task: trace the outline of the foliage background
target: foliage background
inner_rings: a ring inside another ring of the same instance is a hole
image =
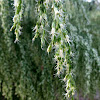
[[[97,3],[93,1],[89,3],[81,0],[61,0],[63,1],[58,0],[60,3],[57,7],[56,0],[53,2],[49,0],[25,0],[27,1],[22,0],[18,0],[19,5],[14,4],[15,1],[11,0],[1,0],[0,3],[0,99],[7,98],[7,100],[62,100],[66,99],[65,96],[70,96],[71,98],[75,87],[75,93],[77,93],[77,100],[80,94],[86,99],[87,97],[94,100],[96,91],[100,89],[100,38],[99,40],[100,34],[100,29],[99,25],[100,19],[100,8]],[[52,4],[56,5],[56,10],[63,10],[62,16],[58,17],[59,13],[55,16],[53,9]],[[56,23],[54,29],[55,27],[54,37],[50,33],[52,29],[52,23]],[[39,32],[40,34],[35,33],[33,29],[38,24]],[[32,44],[33,37],[39,35]],[[64,28],[65,29],[61,30],[61,23],[64,24]],[[46,31],[44,35],[44,31],[41,27],[41,24]],[[65,64],[64,60],[68,60],[68,65]],[[58,75],[59,70],[57,69],[61,69],[60,70],[61,75]],[[10,30],[13,25],[14,28],[11,32]],[[60,67],[57,66],[59,61]],[[69,44],[65,42],[69,40]],[[63,53],[59,52],[63,49]],[[39,19],[42,15],[42,20]],[[68,38],[63,36],[68,35]],[[47,47],[51,47],[52,43],[52,49]],[[52,52],[47,53],[48,50]],[[47,1],[49,1],[49,6],[47,2]],[[59,60],[58,58],[63,59]],[[15,42],[19,40],[19,42]],[[67,78],[67,82],[65,79]],[[60,47],[63,46],[64,48]],[[64,80],[65,82],[61,81]],[[60,41],[63,40],[63,44],[62,41]],[[58,43],[58,45],[55,44]],[[64,56],[67,55],[67,59],[66,56]],[[47,15],[47,20],[46,18]],[[50,26],[45,26],[48,25]]]

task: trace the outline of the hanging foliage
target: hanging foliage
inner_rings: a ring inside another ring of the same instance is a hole
[[[100,59],[98,50],[95,46],[93,40],[91,32],[92,31],[89,18],[88,19],[87,14],[83,4],[84,1],[80,0],[0,0],[0,32],[1,36],[0,43],[0,86],[0,93],[3,98],[3,96],[9,100],[62,100],[66,99],[65,97],[73,99],[75,94],[82,94],[85,98],[88,94],[89,98],[95,95],[95,91],[100,87],[99,83],[100,83],[99,75],[100,73]]]

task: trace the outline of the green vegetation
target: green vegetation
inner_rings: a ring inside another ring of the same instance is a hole
[[[77,99],[79,100],[78,96],[81,94],[85,99],[88,95],[89,100],[94,100],[95,95],[97,90],[100,90],[100,38],[99,40],[100,34],[100,8],[98,5],[98,3],[93,1],[89,3],[82,0],[0,0],[0,100],[6,99],[9,100],[63,100],[70,99],[74,100],[76,93],[77,95]]]

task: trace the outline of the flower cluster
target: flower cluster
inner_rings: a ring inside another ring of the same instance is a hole
[[[15,14],[13,18],[13,23],[14,21],[13,25],[10,30],[12,31],[12,29],[16,29],[15,30],[16,39],[15,42],[19,41],[19,35],[21,35],[21,28],[22,30],[21,23],[23,11],[23,0],[14,0]]]
[[[44,0],[43,4],[42,2],[41,4],[39,0],[37,3],[38,3],[38,9],[37,7],[38,14],[38,18],[37,23],[34,29],[36,34],[35,35],[33,39],[33,42],[39,35],[41,38],[41,43],[42,47],[43,47],[45,40],[46,35],[48,34],[49,38],[49,44],[47,50],[48,53],[54,48],[55,51],[54,58],[57,63],[56,64],[57,76],[60,76],[61,73],[66,75],[67,74],[66,80],[71,80],[65,82],[66,86],[67,97],[71,97],[72,94],[74,94],[75,84],[71,85],[73,82],[74,84],[73,79],[71,75],[70,58],[71,51],[70,50],[70,39],[67,33],[68,33],[66,29],[65,18],[63,6],[63,1],[59,0],[54,0],[50,2],[49,0]],[[51,14],[50,15],[52,19],[53,20],[48,19],[48,8],[52,9],[51,10]],[[49,25],[49,29],[47,28],[50,21],[51,25],[50,27]],[[44,7],[44,10],[41,9]],[[70,92],[70,93],[68,92],[69,90]]]

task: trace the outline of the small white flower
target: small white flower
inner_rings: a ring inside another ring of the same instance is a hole
[[[64,24],[60,24],[60,27],[64,27]]]
[[[57,71],[57,76],[60,76],[60,71]]]
[[[19,3],[19,0],[14,0],[14,6],[17,7],[18,7]]]
[[[55,7],[54,6],[55,17],[58,13],[59,15],[59,12],[57,8]]]
[[[63,80],[65,83],[67,80],[66,75]]]
[[[51,33],[54,37],[55,29],[56,28],[52,28]]]
[[[63,49],[62,51],[61,49],[59,53],[61,58],[65,57],[64,56],[63,53]]]
[[[68,43],[70,42],[69,37],[70,36],[66,35],[66,39]]]
[[[59,45],[56,41],[55,46],[57,50],[59,47]]]
[[[54,9],[54,5],[53,4],[51,8]]]
[[[42,21],[42,14],[40,17],[40,21]]]
[[[13,18],[13,22],[16,22],[17,21],[19,16],[17,15],[16,14]]]

